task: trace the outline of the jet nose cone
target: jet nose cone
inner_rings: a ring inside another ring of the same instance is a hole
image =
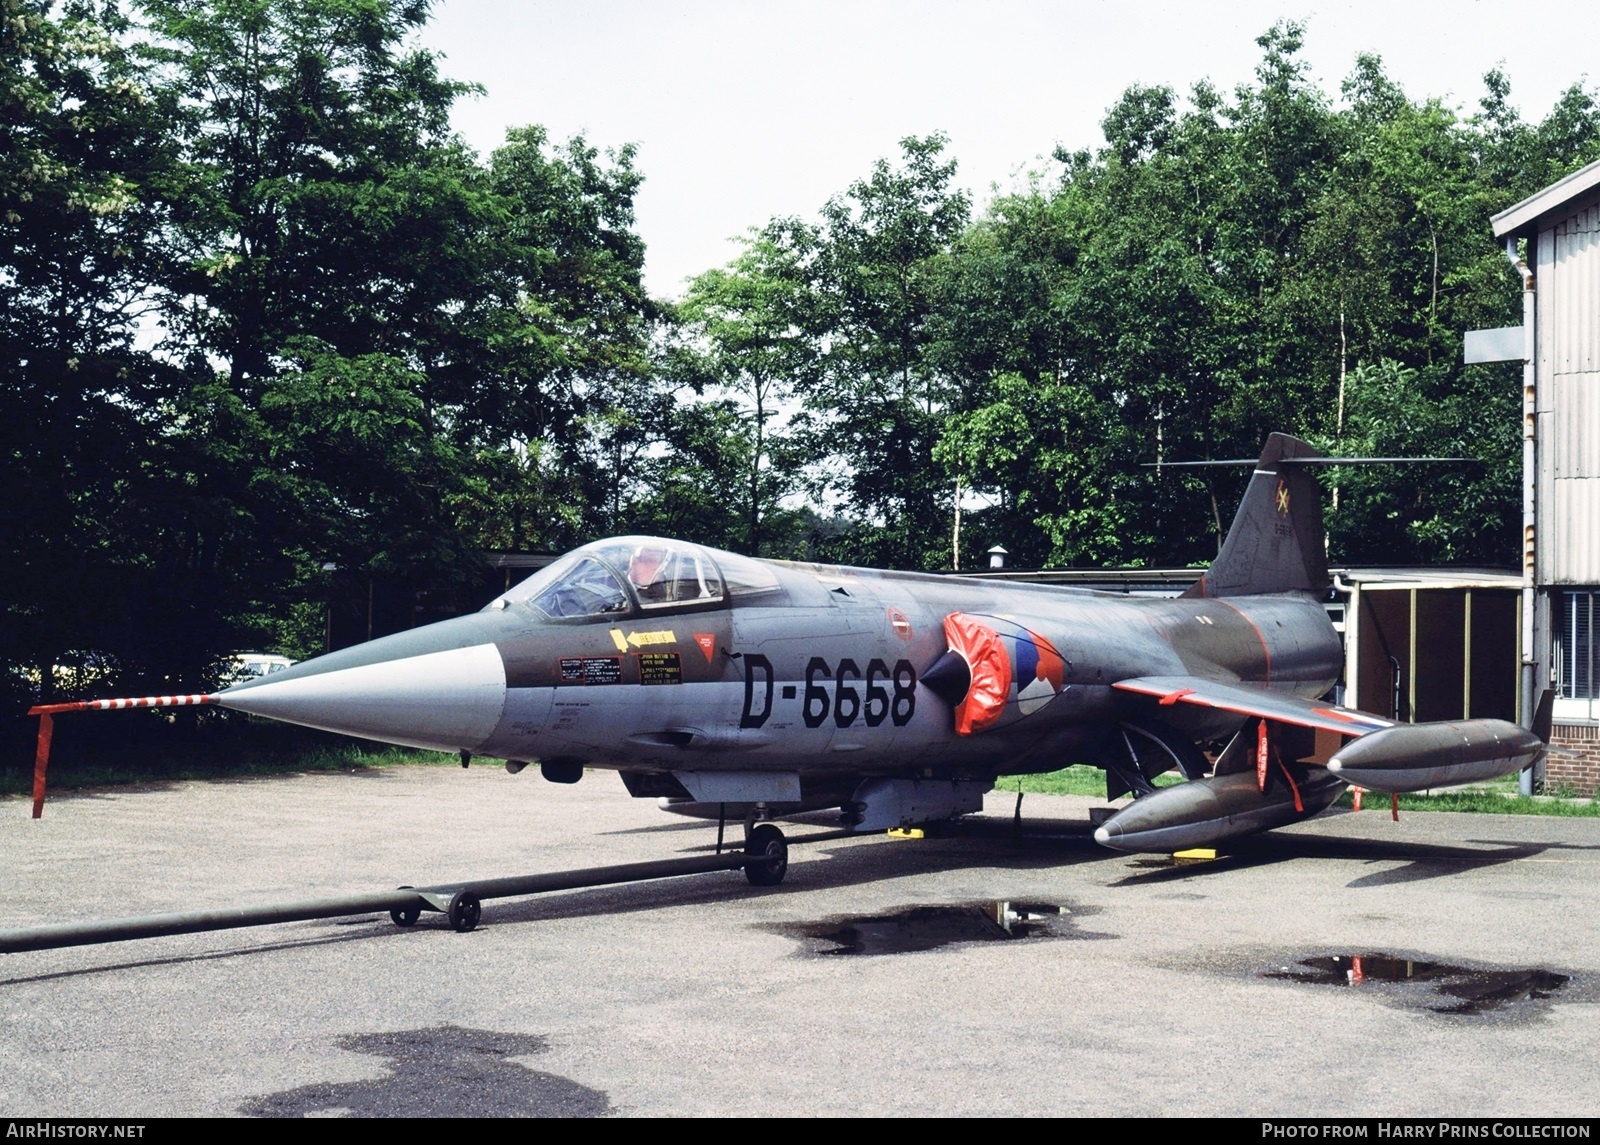
[[[282,721],[396,744],[445,751],[475,750],[492,736],[506,705],[506,674],[502,657],[476,617],[466,617],[320,657],[275,675],[221,691],[216,701],[224,707]]]

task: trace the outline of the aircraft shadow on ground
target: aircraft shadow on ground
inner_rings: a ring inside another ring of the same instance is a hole
[[[157,957],[133,958],[97,965],[0,979],[0,987],[63,980],[141,968],[192,964],[265,954],[282,950],[297,950],[363,940],[374,936],[370,934],[334,934],[306,938],[284,939],[256,943],[236,949]]]
[[[1265,835],[1241,840],[1214,860],[1184,864],[1162,856],[1134,857],[1106,850],[1093,843],[1090,824],[1077,820],[1023,820],[1020,834],[1010,818],[988,817],[966,820],[935,837],[902,841],[825,829],[794,832],[789,838],[795,849],[826,848],[823,860],[792,863],[787,881],[772,888],[751,887],[737,871],[612,885],[487,901],[484,926],[507,925],[604,915],[622,915],[689,906],[712,906],[732,898],[809,893],[898,880],[980,866],[1003,871],[1033,871],[1099,863],[1149,863],[1154,868],[1131,873],[1106,885],[1115,888],[1200,879],[1229,871],[1305,859],[1333,859],[1406,864],[1359,877],[1346,885],[1354,889],[1454,876],[1465,870],[1536,857],[1551,849],[1600,850],[1599,846],[1483,840],[1447,845],[1289,834]],[[425,913],[419,926],[408,933],[378,914],[283,924],[315,928],[305,936],[254,943],[238,949],[149,958],[126,958],[96,966],[0,979],[0,986],[63,979],[122,970],[200,962],[374,939],[403,940],[414,934],[446,930],[442,914]],[[631,829],[677,833],[685,827],[705,829],[705,823],[668,824]],[[715,843],[679,849],[680,853],[710,851]],[[731,828],[725,849],[735,849],[740,833]]]
[[[1536,845],[1543,850],[1558,851],[1566,850],[1581,851],[1600,851],[1600,844],[1582,844],[1563,842],[1542,842]],[[1521,842],[1508,840],[1474,839],[1465,842],[1485,846],[1514,847],[1529,845]]]
[[[709,824],[713,833],[715,829],[715,820],[701,820],[685,818],[678,819],[607,831],[597,832],[597,837],[623,837],[637,835],[648,835],[685,832],[689,831],[704,832]],[[730,820],[726,826],[730,838],[742,824],[742,820]]]
[[[836,831],[811,831],[790,836],[797,848],[830,846],[822,860],[791,865],[789,879],[775,888],[752,888],[738,871],[619,884],[485,902],[485,926],[637,913],[688,906],[712,906],[736,897],[815,892],[897,880],[977,866],[1024,871],[1124,858],[1094,846],[1083,823],[1043,821],[1025,822],[1022,837],[1016,838],[1010,820],[964,822],[947,837],[896,842],[879,835],[853,835]],[[146,967],[187,964],[348,942],[405,938],[414,933],[447,930],[443,914],[426,913],[411,933],[396,927],[381,915],[364,915],[278,925],[315,928],[309,935],[248,944],[237,949],[155,957],[126,957],[99,965],[0,979],[0,986],[63,979]]]
[[[1551,845],[1540,843],[1474,841],[1462,844],[1434,844],[1289,834],[1267,835],[1237,841],[1210,861],[1178,863],[1152,856],[1147,861],[1160,866],[1119,879],[1113,886],[1128,886],[1191,879],[1231,871],[1301,859],[1335,859],[1407,864],[1361,876],[1346,884],[1351,890],[1457,876],[1465,871],[1539,856]]]
[[[980,866],[1005,870],[1029,871],[1123,858],[1095,846],[1085,833],[1056,837],[1030,835],[1026,828],[1020,842],[1012,842],[1009,821],[1000,839],[973,833],[970,821],[949,837],[894,842],[879,835],[853,836],[829,830],[791,834],[791,864],[787,880],[775,888],[749,888],[739,874],[599,887],[485,904],[494,921],[529,922],[604,914],[626,914],[682,906],[713,904],[735,895],[780,895],[846,888]],[[827,848],[822,861],[795,863],[795,851],[815,847]],[[709,851],[715,844],[687,849]]]

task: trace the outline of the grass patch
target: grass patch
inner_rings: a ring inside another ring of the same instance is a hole
[[[235,778],[311,772],[332,772],[415,764],[457,766],[457,758],[452,754],[396,747],[228,713],[188,726],[153,712],[99,717],[95,714],[58,720],[48,786],[55,791],[155,782]],[[1402,810],[1586,817],[1600,817],[1600,800],[1520,796],[1515,775],[1465,788],[1400,796]],[[1096,767],[1078,765],[1052,772],[1000,778],[998,791],[1105,798],[1105,773]],[[32,728],[25,742],[14,734],[0,763],[0,796],[30,794],[32,786]],[[1364,798],[1365,810],[1387,810],[1389,801],[1383,793],[1369,792]],[[1158,788],[1183,781],[1170,771],[1155,781]],[[1334,806],[1350,808],[1352,794],[1347,790]]]
[[[1534,815],[1565,817],[1600,817],[1600,801],[1552,796],[1524,796],[1516,793],[1514,781],[1510,792],[1484,788],[1453,789],[1430,793],[1400,794],[1399,805],[1401,810],[1420,811]],[[1387,810],[1391,802],[1385,793],[1368,791],[1363,797],[1363,811]],[[1346,791],[1333,806],[1348,809],[1352,807],[1352,792]]]
[[[1600,817],[1600,800],[1563,798],[1558,796],[1525,796],[1518,794],[1518,776],[1512,775],[1485,784],[1430,793],[1401,794],[1400,801],[1401,810],[1419,811],[1538,815],[1570,817]],[[1105,795],[1105,775],[1100,769],[1085,765],[1077,765],[1054,772],[1002,777],[996,786],[999,791],[1084,796],[1103,799]],[[1390,802],[1385,793],[1368,791],[1363,798],[1364,810],[1387,810]],[[1348,809],[1352,806],[1352,794],[1348,789],[1333,806]],[[1155,780],[1158,787],[1182,781],[1169,772]]]
[[[1104,798],[1106,790],[1105,772],[1098,768],[1086,765],[1076,765],[1053,772],[1001,777],[996,788],[1003,791],[1064,795],[1075,795]],[[1155,786],[1163,787],[1182,781],[1180,777],[1168,772],[1155,780]]]
[[[310,772],[336,772],[410,764],[457,765],[455,755],[398,747],[248,718],[228,718],[189,729],[173,727],[150,734],[148,724],[124,742],[70,735],[73,725],[66,719],[56,721],[57,737],[47,775],[50,792],[142,783],[239,778]],[[0,769],[0,796],[31,794],[33,772],[32,755],[13,751]],[[67,738],[59,734],[65,725],[70,730]],[[81,718],[95,719],[97,712]]]

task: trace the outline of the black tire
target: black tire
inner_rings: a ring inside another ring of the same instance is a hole
[[[477,896],[469,890],[464,889],[455,893],[448,906],[447,915],[450,926],[459,933],[469,932],[477,926],[481,917],[481,902]]]
[[[404,928],[413,926],[418,920],[421,912],[421,905],[417,904],[404,907],[398,907],[391,910],[390,915],[392,921],[396,926]],[[412,890],[411,886],[401,886],[399,890]]]
[[[757,886],[775,886],[781,883],[787,871],[787,843],[781,830],[773,824],[763,823],[755,826],[748,834],[745,851],[748,859],[743,869],[750,884]]]

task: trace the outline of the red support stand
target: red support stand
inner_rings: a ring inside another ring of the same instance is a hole
[[[33,784],[32,818],[37,819],[41,818],[46,794],[46,777],[53,730],[53,717],[49,712],[40,713]]]

